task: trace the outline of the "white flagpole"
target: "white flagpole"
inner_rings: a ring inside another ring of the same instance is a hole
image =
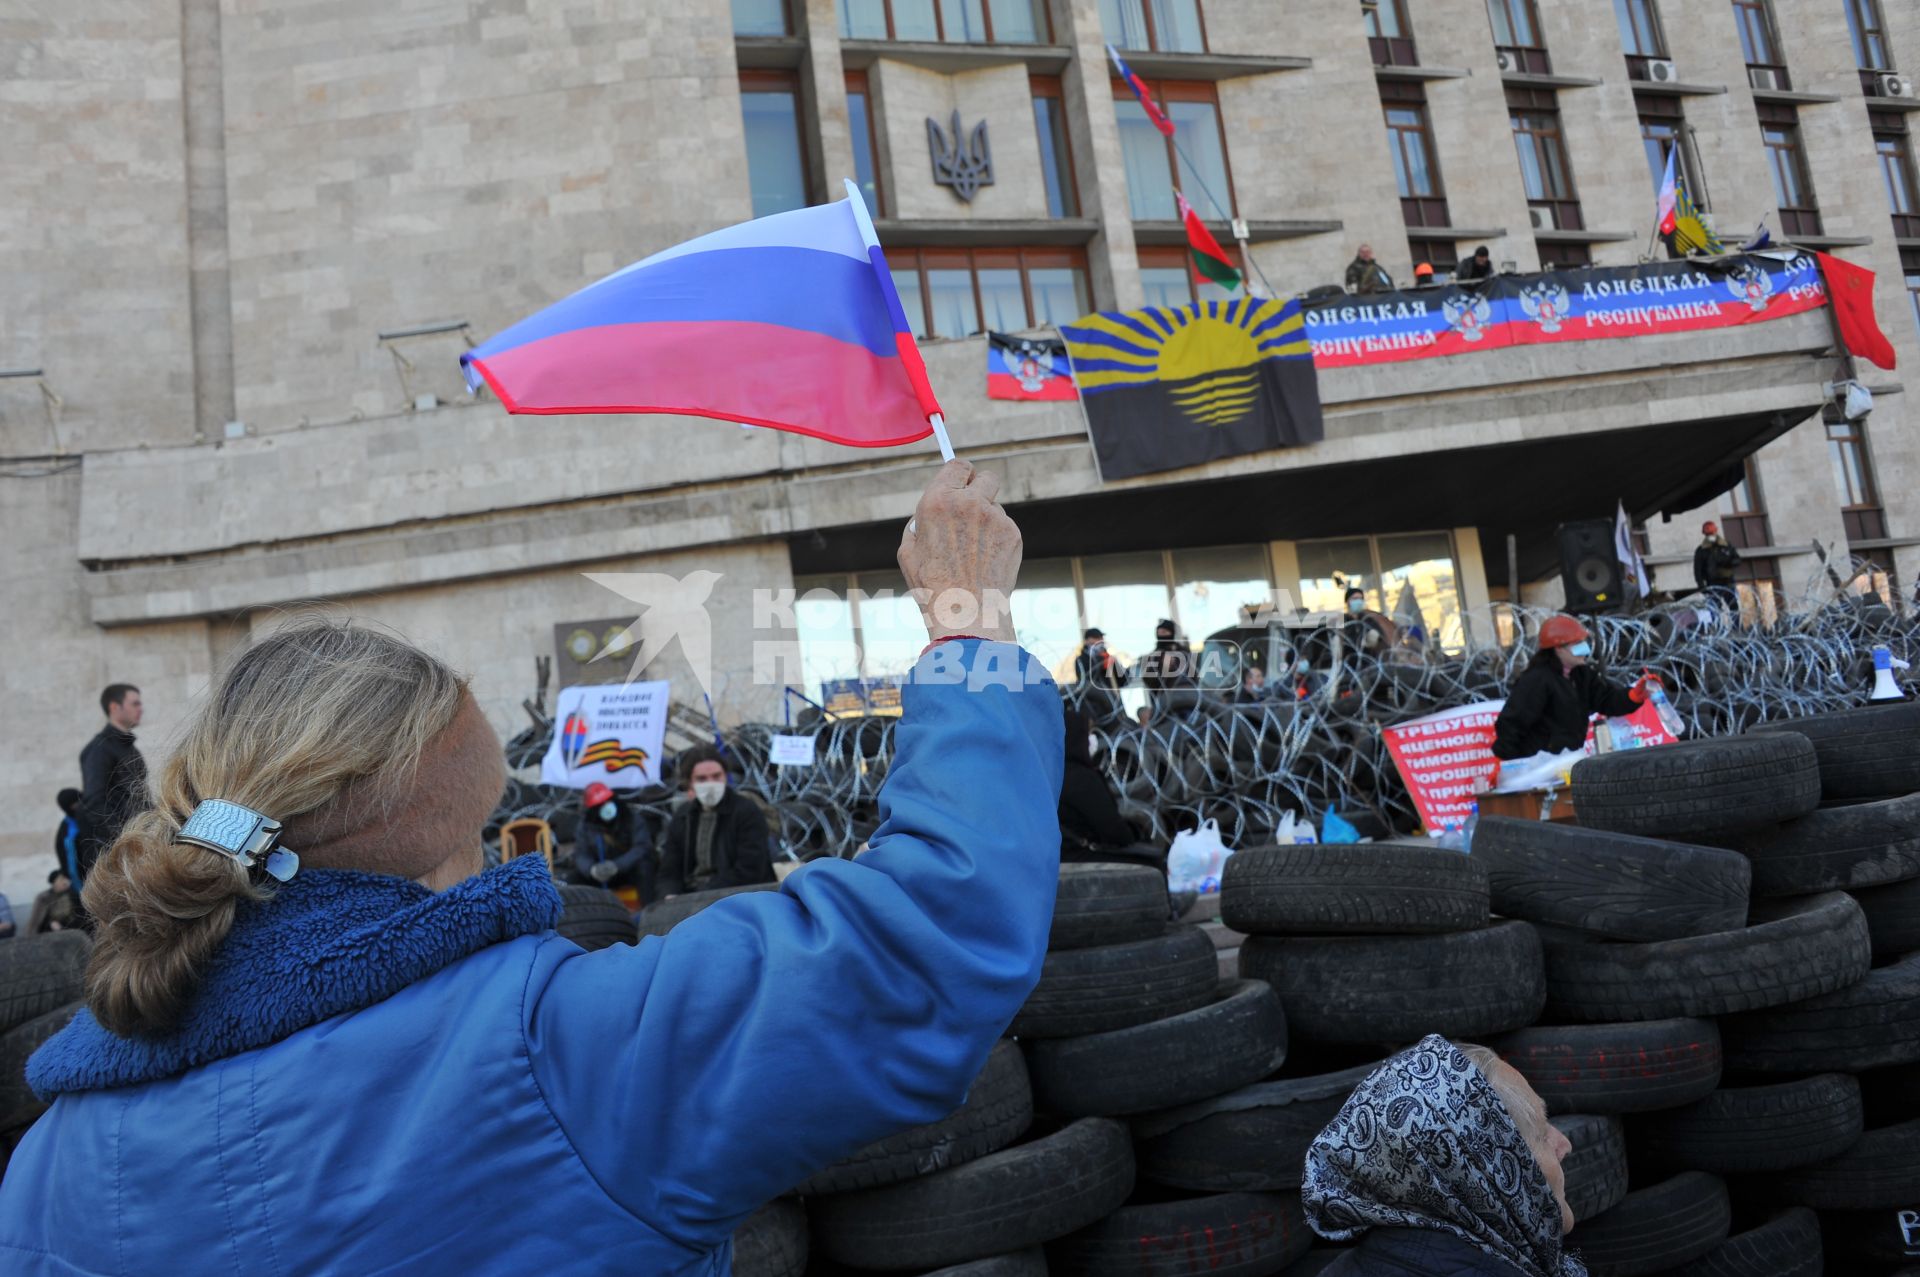
[[[876,232],[858,186],[852,178],[843,179],[859,233],[865,247],[872,251],[881,249]],[[937,441],[944,461],[953,461],[955,456],[945,425],[943,413],[936,411],[928,415],[927,420]],[[891,297],[892,291],[890,279],[884,282]],[[899,299],[894,297],[894,304],[897,312]]]

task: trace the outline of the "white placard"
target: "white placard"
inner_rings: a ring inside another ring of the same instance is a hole
[[[815,760],[816,737],[811,735],[786,735],[776,734],[771,739],[769,758],[775,766],[811,766]]]
[[[630,789],[658,783],[670,689],[667,680],[606,685],[581,685],[561,690],[556,707],[556,733],[542,763],[541,782],[579,789],[597,781],[616,789]]]

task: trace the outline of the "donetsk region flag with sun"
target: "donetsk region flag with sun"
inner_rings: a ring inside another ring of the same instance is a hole
[[[1195,465],[1235,455],[1318,442],[1324,433],[1316,374],[1299,302],[1244,298],[1090,315],[1062,328],[1104,481]]]

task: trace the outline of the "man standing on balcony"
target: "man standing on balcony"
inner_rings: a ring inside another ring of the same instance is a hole
[[[1394,286],[1391,277],[1375,259],[1370,244],[1359,245],[1355,259],[1347,267],[1345,282],[1349,291],[1358,294],[1365,294],[1391,291]]]

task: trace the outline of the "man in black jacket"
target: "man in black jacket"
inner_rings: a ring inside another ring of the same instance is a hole
[[[74,885],[81,887],[96,858],[113,844],[128,821],[148,806],[146,766],[132,731],[141,722],[143,707],[139,689],[129,684],[115,683],[102,690],[100,704],[109,722],[81,751],[82,794],[79,812],[81,827],[79,870],[82,879]]]
[[[1502,760],[1519,760],[1541,753],[1560,753],[1583,746],[1592,714],[1614,717],[1629,715],[1647,700],[1650,674],[1626,690],[1611,685],[1588,664],[1592,651],[1587,630],[1575,617],[1561,614],[1551,617],[1540,627],[1539,651],[1515,683],[1495,724],[1494,756]]]
[[[732,791],[720,754],[709,748],[695,748],[680,757],[688,799],[672,817],[661,846],[656,887],[663,898],[694,891],[712,890],[774,881],[767,822],[752,800]]]
[[[630,886],[639,892],[643,904],[654,897],[654,865],[651,829],[637,811],[620,801],[608,785],[594,781],[583,793],[581,814],[574,839],[573,868],[577,883],[599,885],[610,890]]]
[[[1707,521],[1702,528],[1703,540],[1694,552],[1693,567],[1696,588],[1710,597],[1716,606],[1738,612],[1735,574],[1742,560],[1739,552],[1729,544],[1714,521]]]

